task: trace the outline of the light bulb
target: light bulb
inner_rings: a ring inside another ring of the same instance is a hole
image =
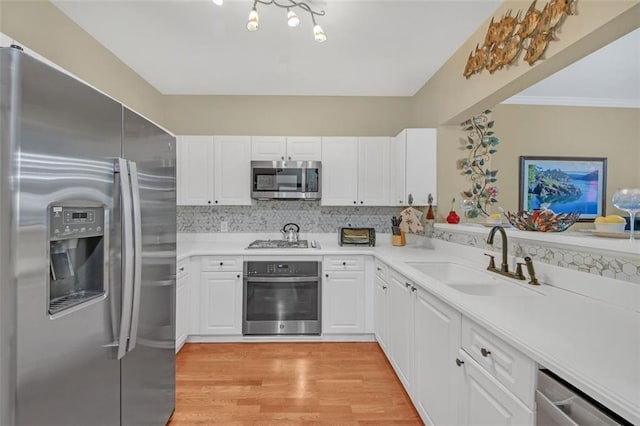
[[[290,27],[295,27],[299,26],[300,22],[299,18],[294,11],[289,10],[287,16],[287,22]]]
[[[321,43],[326,41],[327,37],[320,25],[316,24],[313,29],[314,35],[314,37],[316,41]]]
[[[258,30],[259,24],[259,16],[258,14],[255,6],[253,6],[250,11],[249,18],[247,25],[247,29],[250,31],[254,31]]]
[[[212,0],[214,4],[219,5],[217,6],[222,6],[224,1],[225,0]]]

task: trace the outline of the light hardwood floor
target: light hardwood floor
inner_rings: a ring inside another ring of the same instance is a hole
[[[419,417],[393,370],[377,343],[304,343],[186,344],[177,357],[176,408],[169,425],[174,426],[193,424],[257,425],[319,424],[334,425],[394,424],[421,425]]]

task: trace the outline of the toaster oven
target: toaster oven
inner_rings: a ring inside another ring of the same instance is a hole
[[[347,245],[370,246],[375,246],[375,228],[362,228],[344,227],[339,230],[339,246]]]

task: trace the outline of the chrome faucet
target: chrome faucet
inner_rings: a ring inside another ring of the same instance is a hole
[[[493,245],[494,237],[496,232],[500,232],[502,241],[502,261],[499,271],[495,266],[494,255],[485,254],[490,257],[490,263],[486,270],[498,273],[502,275],[521,280],[525,280],[526,279],[522,271],[522,263],[517,264],[516,272],[514,273],[509,272],[508,267],[508,242],[506,233],[503,227],[499,226],[494,226],[490,231],[487,240],[487,244]]]

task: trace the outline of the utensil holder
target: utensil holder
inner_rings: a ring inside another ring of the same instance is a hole
[[[392,235],[392,245],[395,246],[405,246],[406,244],[406,239],[405,232],[403,231],[402,230],[400,235]]]

